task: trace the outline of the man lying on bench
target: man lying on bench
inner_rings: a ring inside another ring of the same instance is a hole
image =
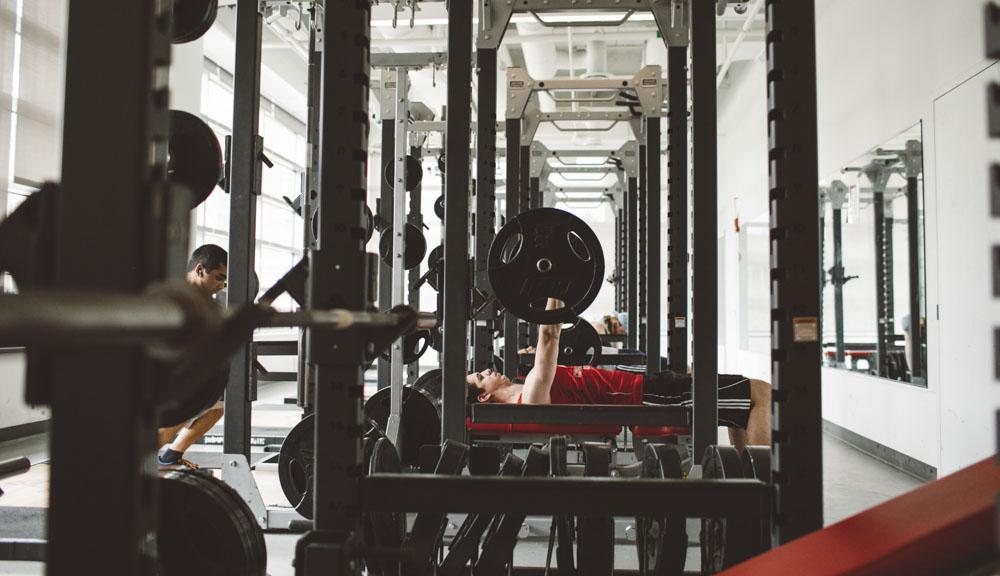
[[[540,326],[534,364],[522,384],[516,384],[502,374],[489,369],[469,374],[467,378],[469,401],[473,403],[560,404],[680,405],[690,409],[692,405],[692,378],[690,374],[678,374],[668,370],[649,375],[584,366],[569,367],[557,365],[561,324]],[[750,379],[740,375],[718,374],[718,416],[720,424],[729,428],[731,442],[740,450],[746,445],[770,445],[771,417],[770,385],[763,381]],[[547,309],[561,308],[563,303],[549,298]]]

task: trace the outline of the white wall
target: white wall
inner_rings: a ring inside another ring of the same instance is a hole
[[[944,475],[993,453],[993,409],[1000,404],[1000,386],[991,380],[990,319],[1000,317],[990,294],[988,243],[999,235],[997,225],[988,221],[988,159],[1000,157],[1000,151],[985,138],[985,81],[1000,76],[995,69],[970,81],[990,64],[983,58],[982,1],[958,0],[942,3],[929,0],[824,0],[817,5],[820,176],[835,173],[841,166],[918,122],[924,123],[929,388],[925,389],[839,370],[823,370],[823,412],[826,419],[931,465]],[[766,93],[763,62],[735,67],[728,85],[720,94],[720,234],[730,235],[731,221],[737,213],[744,222],[767,222]],[[766,355],[730,350],[739,342],[732,335],[740,317],[728,312],[724,369],[750,372],[766,365]],[[737,266],[740,254],[725,256],[728,267]],[[738,295],[727,294],[729,309],[738,302]],[[724,244],[732,251],[739,243],[729,241]]]
[[[30,407],[24,403],[25,361],[25,356],[23,352],[15,351],[1,351],[0,356],[0,429],[36,422],[48,419],[49,413],[48,409]]]

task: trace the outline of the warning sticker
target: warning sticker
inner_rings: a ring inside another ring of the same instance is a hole
[[[793,342],[817,342],[819,339],[819,323],[817,317],[796,317],[792,319],[793,325]]]
[[[686,326],[686,317],[679,316],[681,317],[675,317],[674,322],[675,329],[676,328],[685,328]]]

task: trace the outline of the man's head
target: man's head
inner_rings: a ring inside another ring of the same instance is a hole
[[[602,319],[602,321],[608,334],[615,335],[623,335],[626,333],[618,317],[614,315],[605,315]]]
[[[206,244],[199,247],[193,252],[188,265],[187,281],[192,285],[199,287],[213,296],[226,287],[228,270],[227,263],[229,254],[222,248],[213,244]]]
[[[503,391],[512,385],[512,381],[501,373],[495,371],[491,368],[478,372],[470,373],[467,377],[467,397],[470,403],[476,403],[503,402],[506,397]]]

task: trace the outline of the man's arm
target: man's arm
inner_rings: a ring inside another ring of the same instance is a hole
[[[538,340],[535,352],[534,366],[528,374],[522,392],[522,404],[550,404],[550,392],[554,377],[559,349],[559,341],[561,330],[561,323],[552,325],[543,325],[539,326]],[[549,298],[546,306],[547,310],[562,308],[564,304],[558,300]]]

